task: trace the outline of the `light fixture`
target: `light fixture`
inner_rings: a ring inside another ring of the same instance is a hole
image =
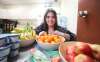
[[[88,15],[88,11],[86,10],[82,11],[79,11],[79,16],[83,18],[86,18]]]

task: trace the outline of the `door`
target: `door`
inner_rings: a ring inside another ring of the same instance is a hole
[[[94,43],[99,43],[100,45],[100,0],[79,0],[78,3],[78,21],[77,25],[78,23],[77,28],[77,39],[80,41]],[[87,16],[85,13],[86,17],[83,16],[82,18],[82,15],[79,15],[80,10],[81,12],[84,11],[86,10],[88,12]]]

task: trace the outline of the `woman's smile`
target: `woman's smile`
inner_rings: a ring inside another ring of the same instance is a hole
[[[55,17],[53,13],[51,12],[50,12],[47,14],[46,21],[48,25],[49,26],[54,26],[55,22]]]

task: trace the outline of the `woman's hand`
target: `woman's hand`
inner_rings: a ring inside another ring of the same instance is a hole
[[[61,32],[56,30],[56,32],[55,30],[53,34],[62,36],[63,35],[65,34]]]
[[[48,33],[44,31],[43,31],[39,33],[39,36],[46,35]]]
[[[59,35],[64,37],[68,40],[70,40],[70,35],[62,32],[56,30],[54,33],[55,35]]]

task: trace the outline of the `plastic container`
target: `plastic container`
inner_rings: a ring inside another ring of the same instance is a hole
[[[2,34],[0,34],[0,46],[1,46],[5,45],[7,40],[7,36],[5,36]]]
[[[8,55],[10,53],[10,49],[11,45],[4,45],[6,46],[1,46],[0,49],[0,56],[1,58]]]
[[[1,59],[0,57],[0,62],[7,62],[7,57],[2,57]]]
[[[19,51],[20,41],[18,40],[14,40],[17,41],[10,44],[12,45],[11,48],[10,52],[9,57],[14,57],[19,55]]]
[[[10,52],[9,57],[13,57],[12,58],[19,55],[19,50],[20,44],[19,35],[17,34],[6,34],[8,38],[9,42],[9,44],[13,45],[11,47],[11,48]]]

